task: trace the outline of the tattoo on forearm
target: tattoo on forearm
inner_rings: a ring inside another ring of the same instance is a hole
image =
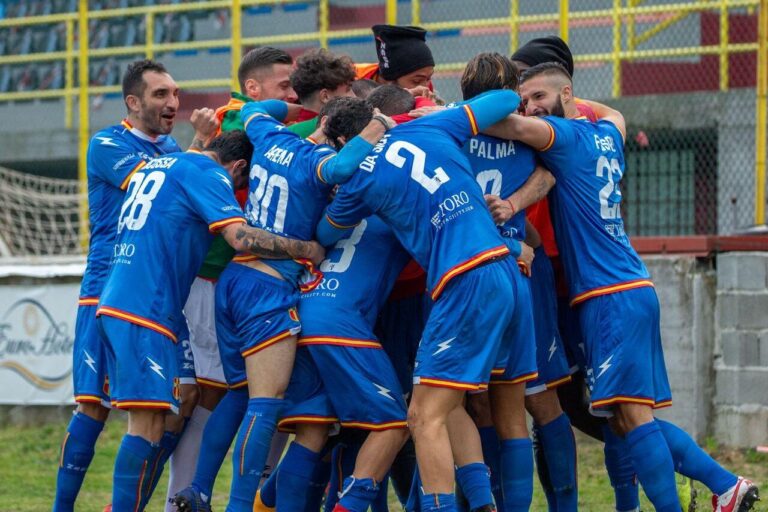
[[[203,141],[197,137],[194,137],[189,147],[190,150],[203,151],[205,147],[204,142],[205,141]]]
[[[238,228],[235,237],[242,245],[245,250],[262,257],[267,258],[282,259],[299,258],[303,257],[305,251],[303,250],[306,242],[285,238],[263,230],[257,229],[243,225]]]

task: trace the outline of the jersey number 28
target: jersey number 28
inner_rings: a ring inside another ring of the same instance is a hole
[[[165,180],[165,173],[161,171],[154,171],[148,174],[138,172],[133,175],[128,186],[127,196],[122,205],[119,217],[118,228],[118,233],[122,232],[123,228],[135,231],[142,229],[146,221],[152,206],[152,202],[158,194]]]

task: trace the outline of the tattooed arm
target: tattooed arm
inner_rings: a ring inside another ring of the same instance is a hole
[[[227,225],[220,231],[225,240],[238,252],[249,252],[266,259],[308,259],[317,265],[324,259],[325,253],[323,247],[314,241],[304,241],[282,237],[261,229],[251,227],[244,223]]]
[[[190,121],[195,131],[194,137],[189,147],[189,150],[202,152],[206,146],[216,134],[218,127],[218,121],[215,115],[215,111],[209,108],[202,108],[193,110]]]

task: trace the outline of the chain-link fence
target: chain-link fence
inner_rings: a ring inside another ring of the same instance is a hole
[[[240,39],[243,51],[262,43],[281,47],[296,55],[318,44],[351,56],[356,62],[375,62],[376,57],[370,25],[387,22],[422,25],[429,31],[428,40],[437,64],[434,85],[445,100],[459,99],[458,80],[465,62],[482,50],[509,53],[533,38],[556,33],[567,39],[575,57],[574,89],[578,96],[603,101],[623,111],[628,123],[627,167],[624,179],[624,213],[628,232],[635,235],[731,234],[759,222],[765,198],[755,190],[761,170],[756,157],[757,134],[766,134],[756,129],[759,11],[762,0],[568,0],[324,0],[241,0],[239,35],[232,2],[215,0],[199,4],[141,0],[90,0],[90,9],[124,9],[125,16],[99,15],[89,19],[91,85],[116,84],[126,63],[144,54],[162,60],[179,81],[207,81],[209,89],[218,89],[230,78],[237,52],[232,45]],[[0,23],[1,55],[56,51],[68,46],[60,40],[77,26],[57,24],[13,27]],[[57,61],[4,64],[0,56],[0,98],[5,85],[16,91],[22,76],[6,73],[10,65],[18,75],[30,67],[39,71],[63,64]],[[26,12],[26,16],[75,11],[77,2],[45,0],[33,3],[40,12]],[[63,78],[55,71],[56,83],[45,87],[59,87]],[[6,18],[20,15],[7,9]],[[174,11],[162,13],[164,3]]]

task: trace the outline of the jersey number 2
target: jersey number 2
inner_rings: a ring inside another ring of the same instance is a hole
[[[600,213],[602,218],[606,220],[621,218],[621,211],[620,207],[621,193],[619,185],[622,175],[621,167],[617,159],[613,158],[609,161],[607,157],[603,155],[598,160],[596,168],[596,175],[600,178],[607,178],[608,182],[599,190]],[[614,180],[617,175],[618,180]]]
[[[400,154],[402,150],[408,153],[413,157],[410,176],[431,194],[434,194],[441,185],[450,179],[442,167],[435,168],[433,176],[428,176],[425,171],[426,153],[418,147],[408,142],[402,141],[395,141],[388,149],[385,156],[387,161],[399,168],[403,168],[406,162],[406,157]]]

